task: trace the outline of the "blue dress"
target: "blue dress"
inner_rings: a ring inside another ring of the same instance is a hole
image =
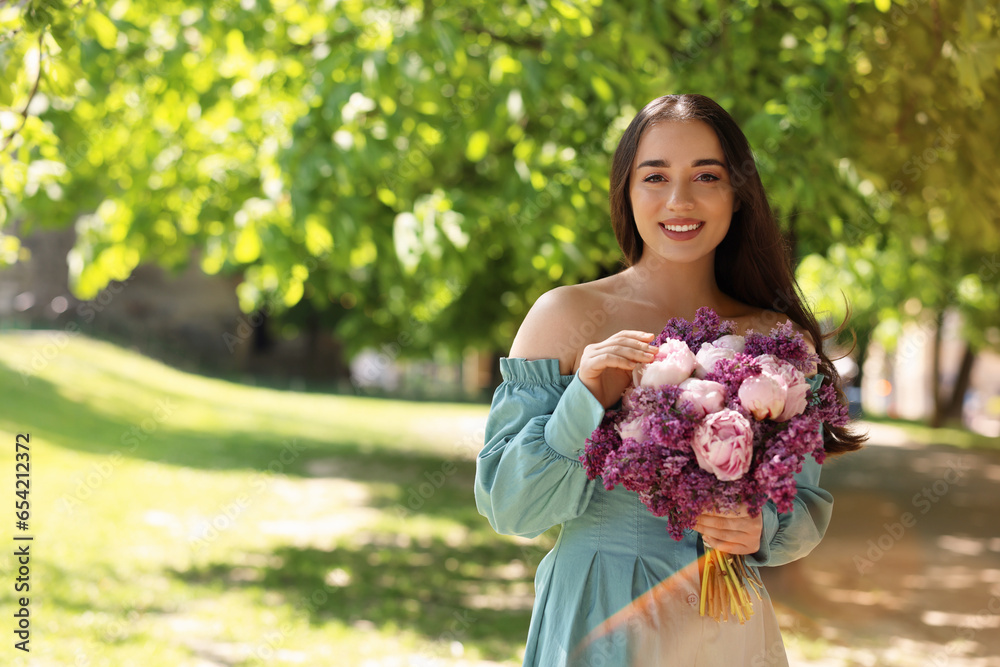
[[[674,541],[666,531],[666,519],[652,515],[635,494],[619,486],[607,492],[600,479],[588,480],[579,458],[587,438],[603,419],[604,409],[576,375],[560,375],[558,360],[500,359],[502,382],[495,393],[486,426],[486,443],[477,460],[475,495],[478,508],[498,533],[534,538],[557,524],[562,527],[555,546],[540,563],[535,578],[535,597],[523,665],[532,667],[737,666],[761,667],[788,664],[770,597],[754,601],[754,614],[743,626],[734,620],[722,623],[699,614],[700,592],[696,558],[704,551],[699,533],[689,530],[681,542]],[[809,455],[796,479],[798,491],[793,512],[779,515],[771,502],[763,508],[762,547],[745,561],[754,567],[781,565],[805,556],[819,543],[829,523],[833,497],[818,486],[820,467]],[[822,375],[809,380],[816,387]]]

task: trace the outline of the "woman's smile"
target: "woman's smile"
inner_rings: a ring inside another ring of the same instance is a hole
[[[723,150],[715,131],[703,121],[658,123],[647,130],[639,142],[631,175],[629,192],[631,206],[637,230],[644,243],[644,251],[658,255],[664,259],[681,264],[699,263],[711,266],[716,248],[722,241],[729,230],[733,213],[737,206]]]
[[[704,221],[700,221],[692,218],[674,218],[658,223],[664,234],[673,240],[682,241],[695,238],[705,225]]]

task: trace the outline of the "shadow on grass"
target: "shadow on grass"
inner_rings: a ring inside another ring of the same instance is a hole
[[[185,429],[167,419],[159,419],[154,411],[139,411],[119,399],[108,399],[106,407],[94,408],[100,401],[82,400],[96,388],[84,386],[69,387],[35,375],[24,383],[20,372],[0,361],[0,393],[4,398],[4,409],[0,416],[0,428],[13,433],[30,433],[33,437],[68,449],[90,454],[107,455],[117,453],[126,457],[198,469],[267,471],[305,477],[349,477],[357,481],[404,482],[420,477],[423,471],[441,470],[452,459],[395,447],[377,432],[360,433],[347,423],[342,432],[330,427],[330,421],[316,420],[330,435],[321,439],[301,437],[289,438],[288,433],[254,430],[241,422],[241,413],[232,413],[232,406],[218,405],[218,419],[224,426],[208,431]],[[192,403],[192,397],[163,392],[161,397]],[[323,462],[320,471],[313,463],[317,461]],[[149,393],[142,397],[149,403]]]
[[[472,536],[457,546],[439,538],[412,539],[389,533],[367,533],[340,542],[331,550],[283,546],[252,561],[269,564],[253,568],[219,561],[173,575],[184,582],[220,591],[235,588],[255,588],[265,592],[278,592],[297,613],[305,615],[312,626],[336,620],[354,628],[408,629],[448,646],[452,640],[476,645],[486,658],[501,660],[515,658],[514,651],[523,643],[529,620],[535,562],[530,562],[539,548],[530,545],[526,550],[516,544],[483,534]]]

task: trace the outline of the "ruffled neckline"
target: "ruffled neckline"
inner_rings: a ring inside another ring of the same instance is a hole
[[[559,360],[552,358],[532,360],[521,358],[500,357],[500,370],[503,380],[509,382],[543,384],[557,384],[566,387],[573,379],[576,374],[562,375],[559,371]]]

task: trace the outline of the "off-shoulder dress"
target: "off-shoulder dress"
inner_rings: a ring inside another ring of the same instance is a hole
[[[700,616],[697,560],[704,548],[698,532],[688,531],[679,543],[668,535],[664,518],[656,517],[641,504],[636,493],[618,487],[607,492],[600,479],[588,480],[579,458],[587,438],[600,423],[605,410],[576,375],[560,375],[558,360],[500,359],[502,382],[495,392],[486,427],[486,442],[477,459],[475,494],[478,509],[499,533],[535,538],[556,524],[562,526],[555,546],[539,564],[535,579],[535,596],[523,665],[533,667],[589,667],[730,666],[766,667],[788,664],[770,598],[755,602],[755,614],[743,625]],[[794,511],[780,515],[771,502],[763,508],[763,532],[760,551],[745,558],[753,567],[781,565],[805,556],[820,542],[831,517],[833,497],[819,486],[820,466],[809,456],[798,476]],[[823,379],[819,374],[809,380],[815,388]]]

